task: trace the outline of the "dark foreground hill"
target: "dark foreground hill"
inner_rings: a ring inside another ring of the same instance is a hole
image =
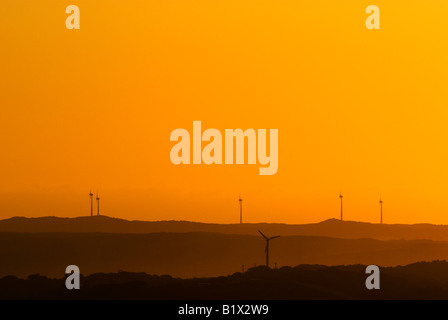
[[[342,222],[335,219],[327,220],[319,223],[290,225],[291,224],[266,223],[220,224],[201,223],[184,221],[131,221],[103,216],[69,218],[47,217],[33,218],[17,217],[0,220],[0,232],[20,232],[24,233],[45,232],[96,232],[119,233],[188,232],[207,232],[233,234],[258,235],[259,228],[267,234],[292,235],[320,236],[351,239],[368,238],[383,240],[397,240],[401,239],[410,240],[424,239],[440,241],[448,241],[448,226],[444,225],[418,224],[413,225],[393,224],[377,224],[349,221]]]
[[[77,290],[66,290],[64,278],[51,279],[38,275],[31,275],[25,280],[10,276],[0,279],[0,299],[186,299],[190,300],[201,299],[249,299],[253,300],[264,299],[423,299],[448,299],[448,263],[444,261],[436,261],[429,263],[416,263],[402,267],[380,268],[380,290],[368,290],[365,286],[366,276],[365,272],[366,266],[361,265],[343,266],[300,265],[296,267],[283,267],[279,269],[269,269],[265,267],[253,268],[244,273],[236,273],[223,277],[186,279],[177,279],[170,276],[156,276],[143,273],[132,273],[124,272],[108,274],[100,273],[81,278],[81,288]]]
[[[68,265],[76,264],[84,275],[102,272],[109,273],[124,270],[131,272],[142,272],[161,275],[169,274],[175,277],[196,277],[226,275],[242,270],[242,264],[247,268],[265,264],[265,241],[261,236],[239,235],[212,233],[197,233],[188,233],[112,234],[108,233],[0,233],[0,277],[10,275],[24,277],[30,274],[39,274],[52,277],[60,277],[64,275],[65,269]],[[323,237],[297,236],[286,236],[270,241],[270,267],[279,266],[305,264],[339,265],[358,264],[373,264],[385,266],[403,265],[419,261],[448,260],[448,242],[440,242],[424,240],[402,240],[384,241],[368,239],[343,239]]]

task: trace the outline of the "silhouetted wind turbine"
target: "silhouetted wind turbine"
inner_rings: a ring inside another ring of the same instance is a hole
[[[258,230],[259,232],[263,237],[266,241],[266,266],[269,267],[269,241],[276,238],[281,237],[278,235],[279,236],[274,236],[269,238],[263,234],[260,230]]]
[[[97,191],[97,198],[96,196],[97,204],[97,214],[99,217],[100,213],[99,200],[100,200],[99,195],[99,194]]]
[[[93,216],[93,194],[90,190],[89,197],[90,195],[91,209],[91,216]]]
[[[343,195],[340,193],[339,197],[341,202],[341,223],[343,220]]]
[[[381,198],[381,196],[379,202],[380,206],[381,220],[381,224],[383,224],[383,202]]]
[[[242,224],[242,204],[243,198],[242,200],[241,196],[239,196],[240,211],[240,224]]]

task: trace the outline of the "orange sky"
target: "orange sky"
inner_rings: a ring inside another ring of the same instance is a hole
[[[129,219],[156,220],[171,219],[226,223],[239,222],[238,195],[244,197],[244,221],[252,222],[308,223],[339,216],[339,190],[344,194],[346,220],[379,222],[379,196],[384,198],[385,223],[448,223],[447,73],[448,69],[448,4],[444,1],[408,1],[399,4],[388,1],[275,1],[271,0],[181,1],[27,1],[5,0],[0,6],[0,71],[0,142],[0,217],[53,215],[70,217],[89,214],[89,190],[100,190],[102,214]],[[175,166],[170,161],[170,132],[177,128],[192,129],[192,120],[201,120],[203,128],[279,129],[279,169],[274,176],[259,176],[259,165],[199,165]],[[372,3],[381,9],[381,30],[366,30],[364,9]],[[81,30],[67,30],[65,8],[71,4],[79,5],[81,15]]]

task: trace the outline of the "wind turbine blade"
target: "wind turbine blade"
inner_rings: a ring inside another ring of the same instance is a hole
[[[279,234],[278,236],[274,236],[268,239],[271,240],[277,238],[281,237],[280,236]]]
[[[268,236],[267,238],[260,230],[258,230],[261,235],[267,240],[268,240]]]

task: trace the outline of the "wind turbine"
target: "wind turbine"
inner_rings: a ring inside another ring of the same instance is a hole
[[[89,197],[90,195],[91,209],[91,216],[93,216],[93,194],[90,190]]]
[[[383,224],[383,202],[381,198],[381,196],[379,202],[380,206],[381,220],[381,224]]]
[[[97,198],[96,196],[97,206],[97,214],[99,217],[100,213],[99,201],[99,199],[100,201],[99,194],[97,191]]]
[[[242,221],[242,204],[243,198],[242,200],[241,196],[239,196],[240,212],[240,224],[244,223]]]
[[[341,205],[341,223],[343,220],[343,196],[340,191],[339,199],[340,197]]]
[[[281,237],[278,235],[279,236],[274,236],[269,238],[263,234],[260,230],[258,230],[259,232],[263,237],[266,241],[266,250],[265,248],[266,254],[266,266],[269,267],[269,241],[273,239]]]

